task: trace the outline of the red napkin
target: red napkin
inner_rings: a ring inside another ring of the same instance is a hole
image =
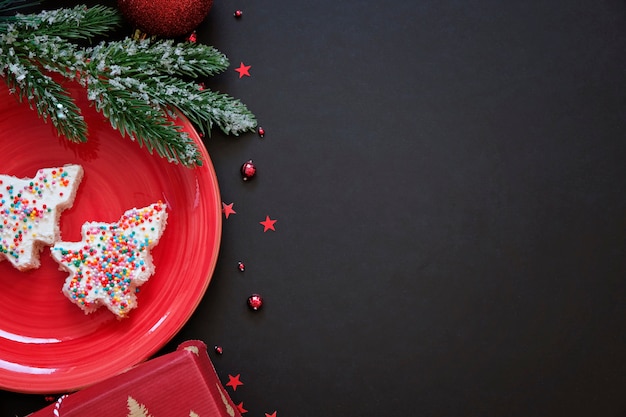
[[[153,359],[136,366],[121,374],[74,393],[61,397],[54,403],[43,409],[29,415],[28,417],[179,417],[242,417],[220,382],[208,355],[206,345],[200,341],[188,341],[181,344],[176,351]]]

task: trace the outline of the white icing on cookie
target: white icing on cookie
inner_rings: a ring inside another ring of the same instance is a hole
[[[7,258],[19,271],[40,267],[39,253],[44,245],[50,245],[60,239],[59,218],[62,211],[72,206],[77,188],[82,178],[83,170],[80,165],[68,165],[61,167],[40,169],[33,178],[26,178],[22,179],[6,175],[0,175],[0,261]]]
[[[62,268],[70,273],[63,287],[63,293],[87,314],[94,311],[103,305],[119,317],[126,317],[129,311],[137,306],[136,292],[138,287],[147,281],[155,269],[150,251],[158,243],[167,223],[166,205],[160,201],[147,207],[128,210],[116,223],[87,222],[82,227],[82,242],[59,242],[51,248],[52,257],[60,264]]]

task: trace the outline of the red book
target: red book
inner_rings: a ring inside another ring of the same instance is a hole
[[[242,417],[222,385],[208,356],[206,345],[199,341],[189,341],[181,344],[176,351],[150,360],[134,367],[127,371],[79,391],[59,398],[56,402],[43,409],[29,415],[28,417],[192,417]]]

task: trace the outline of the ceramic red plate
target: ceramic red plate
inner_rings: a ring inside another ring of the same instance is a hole
[[[32,177],[39,168],[61,166],[69,163],[83,165],[84,173],[73,207],[63,212],[60,225],[63,241],[81,240],[80,226],[87,221],[114,222],[129,208],[146,206],[159,200],[166,202],[169,214],[167,227],[158,245],[152,251],[156,272],[138,293],[138,308],[132,311],[127,319],[118,320],[105,307],[87,316],[60,293],[67,273],[60,271],[47,248],[41,253],[41,268],[27,272],[18,272],[7,260],[0,262],[0,389],[34,393],[64,392],[77,389],[114,375],[148,358],[174,336],[191,316],[204,294],[216,264],[221,236],[221,203],[216,175],[208,155],[193,127],[185,120],[179,122],[201,148],[204,159],[204,166],[192,169],[168,162],[120,135],[82,99],[78,101],[89,127],[89,141],[84,144],[72,144],[57,135],[49,123],[45,124],[27,104],[21,105],[8,92],[4,84],[0,82],[0,173],[22,177]],[[78,87],[72,87],[72,94],[78,98],[84,95]]]

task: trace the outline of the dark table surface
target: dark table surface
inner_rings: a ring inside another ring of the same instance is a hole
[[[209,86],[242,99],[257,116],[267,135],[262,139],[252,133],[234,140],[216,132],[205,142],[216,170],[224,202],[233,202],[237,214],[224,221],[219,261],[207,293],[189,322],[160,353],[168,352],[185,339],[197,339],[224,347],[223,356],[212,356],[221,380],[239,372],[245,385],[232,394],[254,417],[277,411],[277,417],[368,416],[626,416],[626,3],[622,0],[587,0],[506,2],[490,0],[351,1],[217,0],[207,19],[198,28],[198,41],[213,45],[230,57],[232,68],[211,80]],[[45,396],[0,392],[1,416],[21,416],[46,405]],[[259,167],[258,179],[242,183],[238,167],[251,157]],[[256,315],[245,307],[246,296],[255,291],[265,296],[265,308]],[[264,233],[258,223],[268,215],[277,220],[275,232]],[[232,69],[242,61],[251,66],[251,76],[240,79]],[[77,3],[47,1],[46,8]],[[248,268],[242,275],[235,266],[242,259]],[[232,18],[236,8],[245,11],[242,20]]]

